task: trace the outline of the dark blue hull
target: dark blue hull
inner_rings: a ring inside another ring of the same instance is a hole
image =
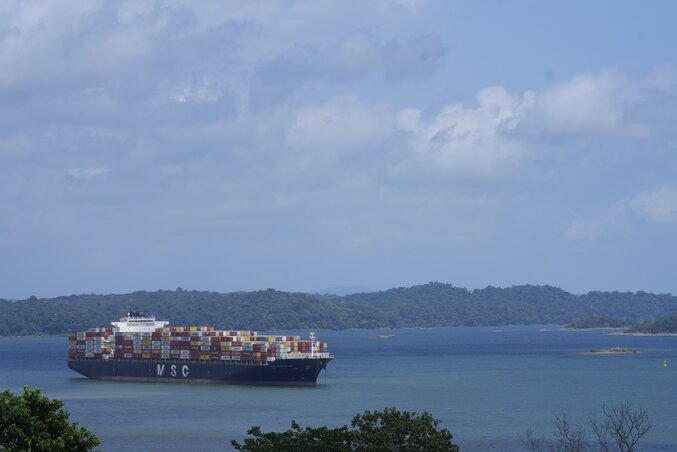
[[[285,359],[263,364],[252,364],[212,361],[162,360],[138,360],[126,359],[122,360],[68,359],[69,368],[89,378],[107,380],[128,381],[194,383],[250,384],[273,385],[315,385],[319,374],[332,358],[321,359]]]

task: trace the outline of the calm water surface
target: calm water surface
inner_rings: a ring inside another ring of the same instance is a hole
[[[73,419],[82,423],[100,438],[105,451],[204,450],[230,450],[230,439],[242,439],[249,426],[260,425],[266,430],[286,430],[293,418],[302,425],[345,425],[358,412],[390,406],[416,411],[429,410],[449,428],[464,451],[522,451],[517,435],[530,428],[547,435],[554,415],[564,412],[576,422],[584,424],[599,411],[600,405],[626,401],[646,408],[656,426],[643,441],[643,451],[677,451],[677,337],[646,337],[614,336],[601,332],[565,332],[556,327],[460,327],[425,329],[327,331],[318,333],[321,340],[328,343],[336,358],[314,388],[302,388],[102,382],[81,378],[66,367],[67,337],[0,338],[0,387],[20,391],[23,385],[39,386],[47,396],[63,400]],[[632,347],[639,351],[633,355],[580,355],[581,351],[615,346]],[[376,334],[396,334],[393,339],[374,339]]]

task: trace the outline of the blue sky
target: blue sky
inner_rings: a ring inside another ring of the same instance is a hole
[[[438,280],[469,288],[549,283],[577,293],[598,290],[677,292],[674,263],[677,252],[677,59],[676,2],[591,2],[379,0],[331,1],[87,1],[57,3],[22,1],[0,3],[0,297],[15,298],[176,288],[227,291],[267,288],[308,291],[343,285],[389,288]]]

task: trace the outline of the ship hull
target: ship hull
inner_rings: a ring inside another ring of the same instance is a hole
[[[252,364],[212,361],[162,360],[126,360],[68,359],[69,368],[89,378],[105,380],[147,382],[243,384],[264,385],[289,385],[310,386],[315,385],[319,374],[332,358],[320,359],[282,359],[263,364]]]

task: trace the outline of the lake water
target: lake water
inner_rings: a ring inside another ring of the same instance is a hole
[[[314,388],[130,383],[96,381],[83,378],[66,367],[67,337],[0,338],[0,388],[20,391],[23,385],[39,386],[47,396],[63,400],[73,420],[81,422],[100,438],[105,451],[230,450],[230,439],[242,439],[250,425],[261,425],[265,431],[288,429],[292,418],[304,426],[347,425],[354,415],[367,409],[381,409],[388,406],[417,411],[428,410],[449,428],[463,451],[523,451],[518,436],[529,428],[545,435],[551,431],[553,416],[565,412],[575,422],[586,424],[602,405],[625,401],[645,408],[656,426],[642,441],[642,451],[677,451],[677,337],[648,337],[614,336],[601,331],[565,332],[556,327],[491,327],[377,330],[326,331],[317,334],[336,357]],[[615,346],[632,347],[639,351],[632,355],[582,355],[578,352]],[[393,339],[375,339],[377,334],[395,334]]]

